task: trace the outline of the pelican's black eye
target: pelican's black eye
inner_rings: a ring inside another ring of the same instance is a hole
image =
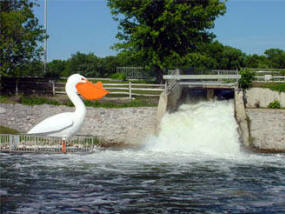
[[[81,80],[86,81],[86,79],[85,78],[81,78]]]

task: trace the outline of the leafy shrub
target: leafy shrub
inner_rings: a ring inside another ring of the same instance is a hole
[[[113,79],[116,79],[125,81],[126,79],[126,74],[124,73],[115,73],[111,75],[112,80]]]
[[[252,86],[252,82],[255,78],[255,73],[252,71],[247,70],[249,69],[245,69],[240,71],[241,77],[239,81],[239,87],[243,89],[246,89]]]
[[[275,100],[269,104],[268,107],[268,108],[279,109],[281,108],[280,102],[277,100]]]

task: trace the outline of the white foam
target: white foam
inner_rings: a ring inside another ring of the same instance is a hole
[[[163,118],[161,124],[161,130],[158,136],[150,139],[147,144],[147,149],[153,151],[158,151],[176,153],[174,152],[190,153],[194,155],[208,155],[221,157],[230,156],[234,156],[241,155],[239,137],[237,130],[238,127],[234,117],[233,101],[214,101],[212,102],[201,102],[197,104],[183,104],[177,112],[171,114],[167,113]]]

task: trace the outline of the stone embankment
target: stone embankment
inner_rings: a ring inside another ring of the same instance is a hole
[[[81,135],[92,135],[109,142],[120,143],[128,143],[136,144],[140,143],[148,136],[154,133],[156,124],[156,107],[123,108],[113,109],[87,107],[87,114],[83,126],[78,134]],[[44,119],[55,114],[65,112],[70,112],[74,111],[74,108],[65,106],[41,105],[30,106],[18,104],[8,104],[0,103],[0,125],[15,129],[25,134],[32,127]]]
[[[253,147],[256,149],[267,152],[285,152],[285,110],[273,109],[251,109],[247,108],[246,111],[249,119],[251,142]]]
[[[263,88],[252,88],[247,90],[245,96],[246,103],[245,108],[247,116],[247,120],[249,128],[249,139],[248,137],[250,147],[258,151],[267,152],[285,152],[285,109],[268,109],[266,108],[269,104],[275,100],[278,100],[281,105],[281,107],[285,107],[285,92],[278,92]]]
[[[245,95],[247,100],[246,107],[250,107],[254,108],[256,107],[267,108],[268,105],[275,100],[277,100],[279,101],[281,106],[284,107],[285,107],[285,93],[283,92],[274,91],[270,89],[266,88],[254,87],[247,90]]]

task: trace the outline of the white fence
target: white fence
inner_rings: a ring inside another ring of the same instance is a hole
[[[132,99],[132,97],[136,96],[151,97],[155,97],[160,96],[160,93],[165,90],[165,85],[163,84],[143,84],[128,82],[130,83],[108,83],[104,84],[105,89],[110,91],[110,94],[115,94],[128,95],[129,98]]]
[[[256,77],[256,82],[276,82],[285,83],[285,76],[277,76],[269,75],[266,75],[262,76],[256,76],[255,79]]]
[[[0,152],[9,152],[32,153],[63,153],[62,146],[62,142],[61,138],[30,135],[22,134],[16,135],[4,134],[0,134]],[[67,141],[64,149],[66,153],[85,152],[93,152],[99,144],[99,142],[97,138],[90,136],[75,136],[68,141]]]
[[[107,95],[107,98],[112,96],[113,97],[117,95],[120,96],[124,96],[129,98],[130,99],[140,96],[145,97],[156,97],[160,96],[160,93],[165,90],[165,85],[163,84],[154,84],[138,83],[134,83],[130,81],[127,83],[120,83],[118,80],[118,83],[103,83],[105,89],[109,91],[111,96]],[[55,94],[63,94],[67,93],[64,90],[64,83],[59,84],[55,88]]]

